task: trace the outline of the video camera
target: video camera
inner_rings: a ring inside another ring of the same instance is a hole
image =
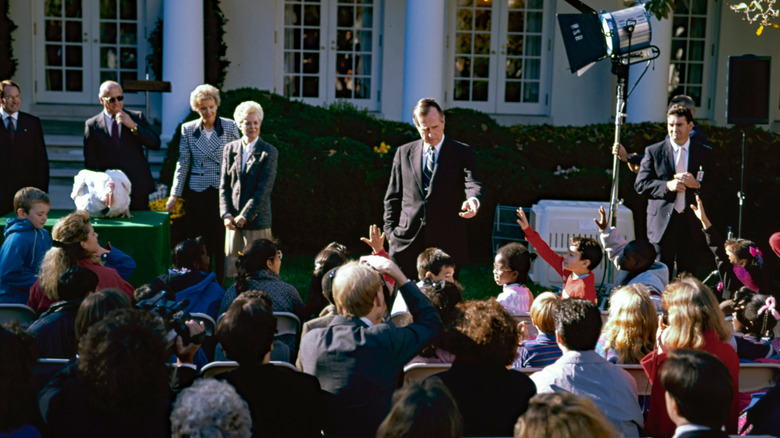
[[[160,317],[163,321],[168,332],[165,338],[166,343],[170,348],[175,342],[177,336],[181,336],[184,345],[191,344],[202,344],[205,335],[205,331],[191,337],[189,328],[186,324],[187,321],[192,319],[190,313],[184,310],[189,304],[189,300],[183,300],[178,302],[170,298],[167,291],[161,290],[149,298],[138,301],[137,307],[141,309],[151,311]]]

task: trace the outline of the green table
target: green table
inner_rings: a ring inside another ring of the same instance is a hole
[[[171,262],[170,243],[170,224],[169,213],[154,211],[132,211],[133,218],[104,219],[93,218],[92,223],[95,230],[98,234],[99,243],[104,246],[108,243],[126,253],[133,258],[137,266],[129,280],[134,287],[147,283],[159,275],[166,273]],[[73,211],[51,210],[45,228],[50,232],[56,221]],[[1,223],[5,226],[6,220],[10,215],[4,217]]]

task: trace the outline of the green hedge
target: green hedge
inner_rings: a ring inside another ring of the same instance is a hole
[[[369,224],[382,222],[382,201],[396,147],[420,137],[412,125],[377,119],[366,112],[341,104],[326,108],[307,105],[264,91],[244,88],[223,93],[220,114],[230,118],[236,105],[246,100],[256,100],[266,112],[261,135],[280,150],[279,170],[273,194],[273,232],[290,251],[311,254],[335,239],[361,252],[364,248],[357,238],[366,235]],[[614,133],[613,124],[599,124],[580,127],[540,125],[499,126],[489,115],[470,110],[454,109],[446,111],[446,135],[474,147],[485,195],[480,213],[469,225],[470,255],[482,259],[489,257],[493,214],[496,203],[529,206],[542,199],[590,200],[608,201],[611,181],[611,149]],[[780,136],[757,129],[747,131],[747,157],[745,181],[746,202],[743,221],[743,235],[756,241],[768,252],[767,237],[779,229],[777,199],[780,189],[780,177],[774,166],[780,162]],[[713,173],[721,194],[714,205],[706,206],[713,221],[723,232],[728,224],[737,227],[741,131],[702,124],[701,128],[714,146],[715,167]],[[640,152],[646,146],[665,138],[665,126],[660,123],[625,124],[621,141],[629,151]],[[633,176],[623,164],[620,176],[620,196],[634,213],[637,236],[645,235],[645,201],[633,191]],[[169,155],[160,180],[169,184],[178,154],[178,133],[169,146]],[[392,146],[388,154],[373,151],[383,142]],[[193,112],[187,120],[197,118]]]

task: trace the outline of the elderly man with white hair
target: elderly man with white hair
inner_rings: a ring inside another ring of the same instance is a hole
[[[241,138],[226,145],[223,154],[219,191],[220,212],[226,229],[225,244],[225,276],[233,276],[235,272],[235,259],[239,251],[255,240],[263,238],[272,240],[271,226],[272,220],[270,198],[277,172],[278,149],[260,138],[260,129],[264,115],[262,107],[257,102],[247,101],[238,105],[234,112],[234,119],[243,134]]]
[[[106,81],[100,86],[99,101],[103,108],[103,112],[85,121],[84,147],[85,169],[102,172],[112,168],[122,170],[128,177],[132,185],[130,210],[148,210],[148,195],[154,191],[154,182],[148,162],[144,154],[144,149],[159,149],[161,145],[160,139],[141,112],[124,109],[124,94],[118,82]]]

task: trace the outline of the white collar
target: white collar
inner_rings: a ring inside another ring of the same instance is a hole
[[[675,428],[675,432],[672,438],[678,437],[684,433],[688,432],[699,431],[711,430],[711,428],[705,426],[694,424],[687,424],[681,425]]]
[[[5,120],[10,117],[14,119],[14,120],[18,120],[18,116],[19,112],[10,113],[6,112],[4,108],[0,105],[0,114],[2,115],[2,119]]]
[[[435,151],[435,155],[439,156],[438,155],[442,146],[445,137],[443,136],[441,141],[437,144],[432,147]],[[423,140],[423,153],[427,152],[427,148],[428,146]]]
[[[670,138],[670,141],[673,147],[674,153],[678,153],[680,149],[681,148],[686,151],[687,151],[690,145],[690,136],[683,145],[679,145],[672,140]]]
[[[373,327],[375,324],[368,318],[364,316],[365,317],[360,317],[359,319],[365,323],[368,327]]]

